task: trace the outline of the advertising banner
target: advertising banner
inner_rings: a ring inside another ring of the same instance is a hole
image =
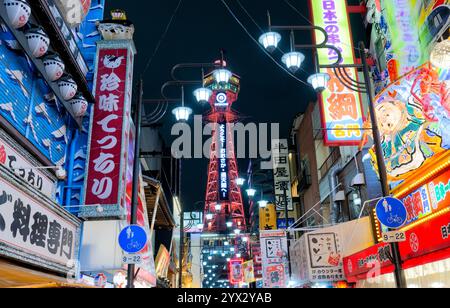
[[[285,211],[285,206],[287,201],[289,211],[294,211],[292,196],[291,177],[289,159],[289,155],[288,140],[283,140],[273,139],[272,142],[272,153],[273,167],[274,181],[275,193],[276,211]]]
[[[363,118],[362,101],[358,92],[353,91],[342,84],[335,73],[332,69],[322,69],[321,72],[328,73],[331,78],[327,88],[322,94],[321,101],[322,127],[324,130],[324,141],[327,146],[351,146],[358,145],[362,139]],[[347,0],[310,0],[310,4],[314,25],[321,27],[328,33],[329,37],[328,44],[336,47],[341,51],[343,58],[342,64],[355,64],[355,60],[351,30],[347,8]],[[323,48],[318,50],[318,60],[320,65],[328,65],[336,63],[338,56],[336,52],[328,49]],[[358,80],[358,75],[356,69],[349,68],[345,70],[353,80]],[[320,32],[315,32],[315,42],[318,44],[322,43],[324,39]]]
[[[127,136],[128,130],[126,126],[128,120],[130,99],[127,94],[128,87],[131,86],[131,76],[127,75],[131,50],[125,48],[117,49],[103,48],[99,45],[95,92],[96,102],[92,116],[87,175],[85,194],[85,204],[90,205],[100,204],[104,206],[112,206],[123,209],[124,205],[125,179],[126,160],[123,154],[128,144]]]
[[[264,287],[268,288],[287,287],[288,274],[285,270],[289,267],[288,260],[288,249],[287,236],[285,231],[274,230],[276,231],[263,231],[260,233],[261,247],[261,252],[263,269]]]
[[[264,208],[260,208],[259,211],[260,222],[259,227],[260,225],[260,230],[277,230],[277,214],[276,209],[274,204],[269,204]]]
[[[238,285],[243,282],[244,278],[243,267],[243,260],[241,259],[234,259],[230,261],[229,265],[229,269],[230,271],[229,276],[230,284],[233,285]]]
[[[228,169],[229,171],[227,152],[227,123],[219,123],[219,154],[218,152],[219,158],[219,165],[220,187],[220,191],[219,196],[221,201],[229,201],[229,186]]]
[[[246,284],[254,283],[256,281],[254,273],[254,265],[253,261],[249,261],[244,263],[243,264],[243,271],[244,279],[243,279]]]
[[[166,247],[164,245],[160,245],[160,247],[157,256],[155,260],[156,269],[156,273],[158,277],[167,277],[169,267],[170,263],[170,254]]]
[[[256,239],[252,239],[250,244],[251,248],[252,256],[253,256],[254,274],[256,279],[262,279],[263,277],[262,259],[260,242]]]

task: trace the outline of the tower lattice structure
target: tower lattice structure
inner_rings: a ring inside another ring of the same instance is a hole
[[[238,116],[236,112],[232,110],[232,105],[238,98],[240,87],[240,77],[233,74],[228,83],[217,83],[212,73],[204,77],[205,86],[214,91],[209,102],[211,110],[204,118],[206,122],[212,125],[212,133],[210,153],[210,160],[208,170],[208,179],[205,198],[204,221],[204,232],[224,233],[238,229],[241,230],[246,230],[246,222],[241,189],[237,183],[239,176],[239,171],[235,153],[233,124],[238,120]]]

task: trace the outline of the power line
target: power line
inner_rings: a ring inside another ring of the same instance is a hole
[[[147,63],[142,74],[143,76],[147,70],[148,70],[154,59],[161,46],[163,41],[164,41],[177,14],[181,6],[183,0],[179,0],[178,4],[175,9],[158,43],[156,46],[154,51]]]
[[[309,87],[311,87],[312,86],[297,77],[280,64],[272,57],[268,51],[264,49],[264,47],[259,44],[259,43],[246,28],[228,5],[225,0],[221,0],[221,1],[230,14],[241,27],[244,31],[251,39],[252,41],[256,43],[259,48],[280,68],[284,71],[286,72],[293,78],[299,82]]]

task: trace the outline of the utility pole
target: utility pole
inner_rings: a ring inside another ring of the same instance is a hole
[[[138,95],[139,95],[134,118],[135,126],[135,152],[133,172],[133,187],[132,191],[131,212],[130,225],[135,225],[137,222],[138,202],[140,186],[139,185],[140,161],[141,134],[142,109],[143,95],[143,79],[141,78],[138,85],[139,91]],[[129,264],[127,274],[127,288],[134,288],[135,272],[135,264]]]

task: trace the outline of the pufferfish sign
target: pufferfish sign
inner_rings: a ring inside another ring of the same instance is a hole
[[[450,70],[437,71],[431,64],[426,64],[402,78],[397,82],[391,85],[378,95],[375,101],[375,105],[387,170],[389,178],[392,184],[400,184],[414,172],[423,166],[431,157],[435,157],[450,149]],[[372,149],[371,154],[375,162],[375,155]]]

